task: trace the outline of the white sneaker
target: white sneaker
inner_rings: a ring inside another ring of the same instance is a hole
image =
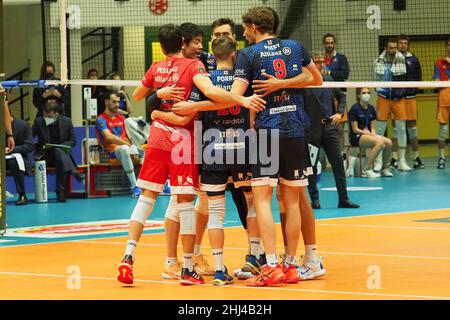
[[[370,169],[365,169],[364,171],[363,169],[362,176],[364,178],[376,178],[380,177],[380,173],[377,173]]]
[[[317,260],[313,262],[304,262],[302,266],[298,267],[297,270],[299,276],[301,280],[309,280],[321,277],[325,275],[326,271],[323,266],[323,259],[322,257]]]
[[[398,166],[398,170],[401,171],[412,171],[411,167],[408,166],[405,160],[400,160]]]
[[[381,176],[386,177],[393,177],[393,175],[389,168],[386,168],[381,171]]]

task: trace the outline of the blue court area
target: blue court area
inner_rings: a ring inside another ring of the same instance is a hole
[[[14,199],[8,199],[7,210],[8,233],[0,239],[0,246],[9,246],[64,241],[122,236],[126,234],[126,229],[117,230],[113,227],[108,228],[109,224],[119,221],[125,225],[131,213],[137,200],[127,195],[114,196],[109,198],[86,199],[78,200],[68,199],[67,203],[55,203],[54,195],[50,194],[50,201],[44,205],[32,202],[28,206],[20,207],[15,206]],[[322,175],[319,185],[322,210],[315,210],[316,218],[322,219],[426,210],[450,208],[450,168],[443,170],[437,170],[435,166],[436,158],[425,159],[426,169],[413,171],[409,173],[395,172],[394,178],[367,179],[363,178],[351,178],[347,180],[351,200],[361,205],[360,209],[337,209],[338,200],[333,178],[330,171],[325,171]],[[164,232],[161,225],[170,196],[160,196],[150,219],[155,223],[156,227],[147,229],[144,233],[157,233]],[[241,224],[238,215],[230,194],[227,194],[227,207],[226,226],[236,226]],[[56,236],[52,231],[41,230],[38,236],[33,236],[34,229],[44,226],[58,227],[58,225],[65,225]],[[73,231],[81,224],[87,224],[93,226],[91,231],[74,236],[66,230]],[[276,219],[278,220],[278,206],[274,195],[273,204]],[[35,196],[30,194],[30,200]]]

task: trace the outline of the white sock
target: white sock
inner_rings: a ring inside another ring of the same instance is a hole
[[[317,247],[314,243],[314,245],[305,245],[305,256],[304,258],[305,262],[314,262],[318,260],[317,257]]]
[[[439,154],[440,158],[444,158],[445,160],[445,149],[443,148],[444,149],[439,149]]]
[[[398,152],[396,151],[394,152],[393,150],[392,154],[392,158],[396,160],[398,160]]]
[[[276,267],[278,263],[276,254],[268,254],[267,256],[266,254],[267,261],[267,265],[271,267]]]
[[[250,237],[250,245],[251,255],[254,255],[258,260],[260,257],[260,256],[263,252],[261,249],[261,238],[252,237],[251,239]]]
[[[419,151],[413,151],[414,156],[414,160],[415,159],[419,157]]]
[[[183,268],[187,268],[191,273],[193,270],[193,261],[192,256],[193,258],[193,253],[183,253]]]
[[[138,242],[134,240],[129,240],[127,241],[126,250],[126,255],[131,255],[133,258],[134,260],[134,253]]]
[[[399,148],[399,161],[404,162],[406,162],[406,148]]]
[[[201,245],[197,245],[197,243],[194,248],[194,255],[200,255],[201,253]]]
[[[168,268],[170,267],[178,262],[177,257],[167,257],[166,260],[166,267]]]
[[[223,249],[212,249],[212,253],[215,265],[215,270],[218,271],[224,271],[223,254]]]

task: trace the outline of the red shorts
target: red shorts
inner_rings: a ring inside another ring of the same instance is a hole
[[[198,165],[194,163],[194,155],[189,155],[190,161],[187,163],[176,164],[172,161],[171,152],[152,148],[146,150],[144,162],[141,169],[137,183],[137,186],[143,189],[158,192],[162,192],[166,182],[170,176],[170,186],[172,194],[195,194],[195,192],[198,188],[198,176],[199,174]]]

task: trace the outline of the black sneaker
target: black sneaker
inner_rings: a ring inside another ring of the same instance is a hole
[[[437,168],[440,169],[445,169],[445,167],[446,159],[441,157],[441,159],[440,157],[437,164]]]
[[[421,157],[417,157],[414,161],[413,168],[416,169],[425,169],[425,167],[421,159],[419,158]]]
[[[392,158],[391,161],[390,166],[392,167],[390,168],[397,169],[398,169],[398,163],[396,159]]]

